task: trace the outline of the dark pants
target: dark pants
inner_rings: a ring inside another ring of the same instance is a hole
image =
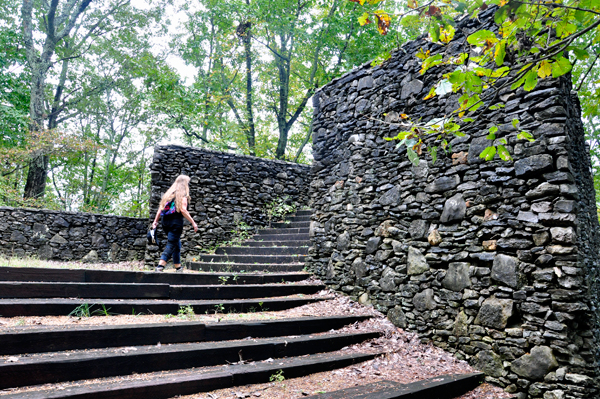
[[[180,258],[181,244],[180,239],[182,232],[182,228],[175,228],[171,229],[167,226],[162,225],[164,229],[167,234],[167,244],[162,254],[160,259],[167,262],[172,255],[174,265],[175,264],[180,264],[181,262]]]

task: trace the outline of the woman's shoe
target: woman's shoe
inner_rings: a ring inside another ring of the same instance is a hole
[[[184,272],[183,271],[183,266],[182,266],[178,268],[175,268],[175,272],[178,273]]]
[[[158,265],[157,267],[156,265],[155,272],[163,272],[164,270],[164,266]]]

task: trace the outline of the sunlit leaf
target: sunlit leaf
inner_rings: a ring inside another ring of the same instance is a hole
[[[441,29],[440,32],[440,40],[444,43],[448,43],[453,39],[455,34],[455,30],[453,26],[452,25],[448,25]]]
[[[494,58],[495,61],[497,66],[501,66],[504,62],[504,61],[506,54],[506,43],[505,41],[501,41],[496,47]]]
[[[551,75],[552,71],[552,67],[550,62],[547,60],[543,60],[540,64],[538,71],[538,76],[543,79],[544,78]]]
[[[417,153],[410,147],[407,146],[407,153],[409,160],[413,165],[418,166],[419,164],[419,157]]]
[[[482,46],[486,44],[486,41],[495,42],[499,41],[494,33],[488,30],[480,30],[475,32],[468,36],[467,40],[470,44],[478,46]]]
[[[496,153],[496,147],[492,146],[485,148],[480,154],[479,157],[487,161],[489,161],[493,159]]]
[[[436,94],[440,96],[442,96],[449,93],[452,93],[452,82],[451,84],[449,80],[444,80],[440,81],[435,90]]]
[[[369,13],[365,12],[364,12],[362,16],[358,18],[358,22],[359,22],[361,26],[363,26],[372,22],[369,18]]]
[[[518,138],[519,140],[523,139],[527,140],[531,142],[535,141],[534,137],[531,134],[531,133],[525,131],[521,131],[517,136],[517,140]]]
[[[436,94],[436,88],[434,87],[432,87],[429,92],[427,96],[423,98],[423,100],[427,100],[434,97]]]
[[[538,73],[535,68],[534,68],[527,72],[527,73],[525,77],[525,82],[523,87],[525,91],[530,91],[534,89],[537,84],[538,80]]]
[[[388,13],[382,10],[378,10],[374,12],[377,22],[377,28],[380,34],[385,35],[389,32],[388,31],[391,21],[391,18]]]
[[[556,58],[556,62],[552,63],[552,74],[553,78],[556,78],[561,76],[571,71],[572,66],[570,62],[567,58],[561,56],[557,60]]]
[[[501,159],[505,161],[509,161],[513,159],[512,158],[508,150],[506,149],[504,145],[498,145],[498,154]]]
[[[435,165],[435,163],[437,159],[437,147],[435,146],[428,148],[428,151],[432,158],[432,165]]]

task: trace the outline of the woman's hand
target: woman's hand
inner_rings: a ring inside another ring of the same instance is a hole
[[[192,227],[193,226],[195,232],[199,231],[198,230],[198,226],[195,221],[192,223]]]
[[[152,230],[155,230],[157,228],[158,222],[154,221],[152,225]]]

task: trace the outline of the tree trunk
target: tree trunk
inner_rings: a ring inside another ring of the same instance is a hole
[[[24,198],[33,198],[38,199],[44,196],[45,189],[48,170],[49,157],[46,155],[37,155],[29,163],[29,168],[26,185],[24,191]]]
[[[255,155],[255,127],[253,115],[253,96],[252,73],[251,35],[251,23],[247,22],[248,26],[243,37],[246,66],[246,109],[247,117],[246,136],[249,148],[250,155]]]

